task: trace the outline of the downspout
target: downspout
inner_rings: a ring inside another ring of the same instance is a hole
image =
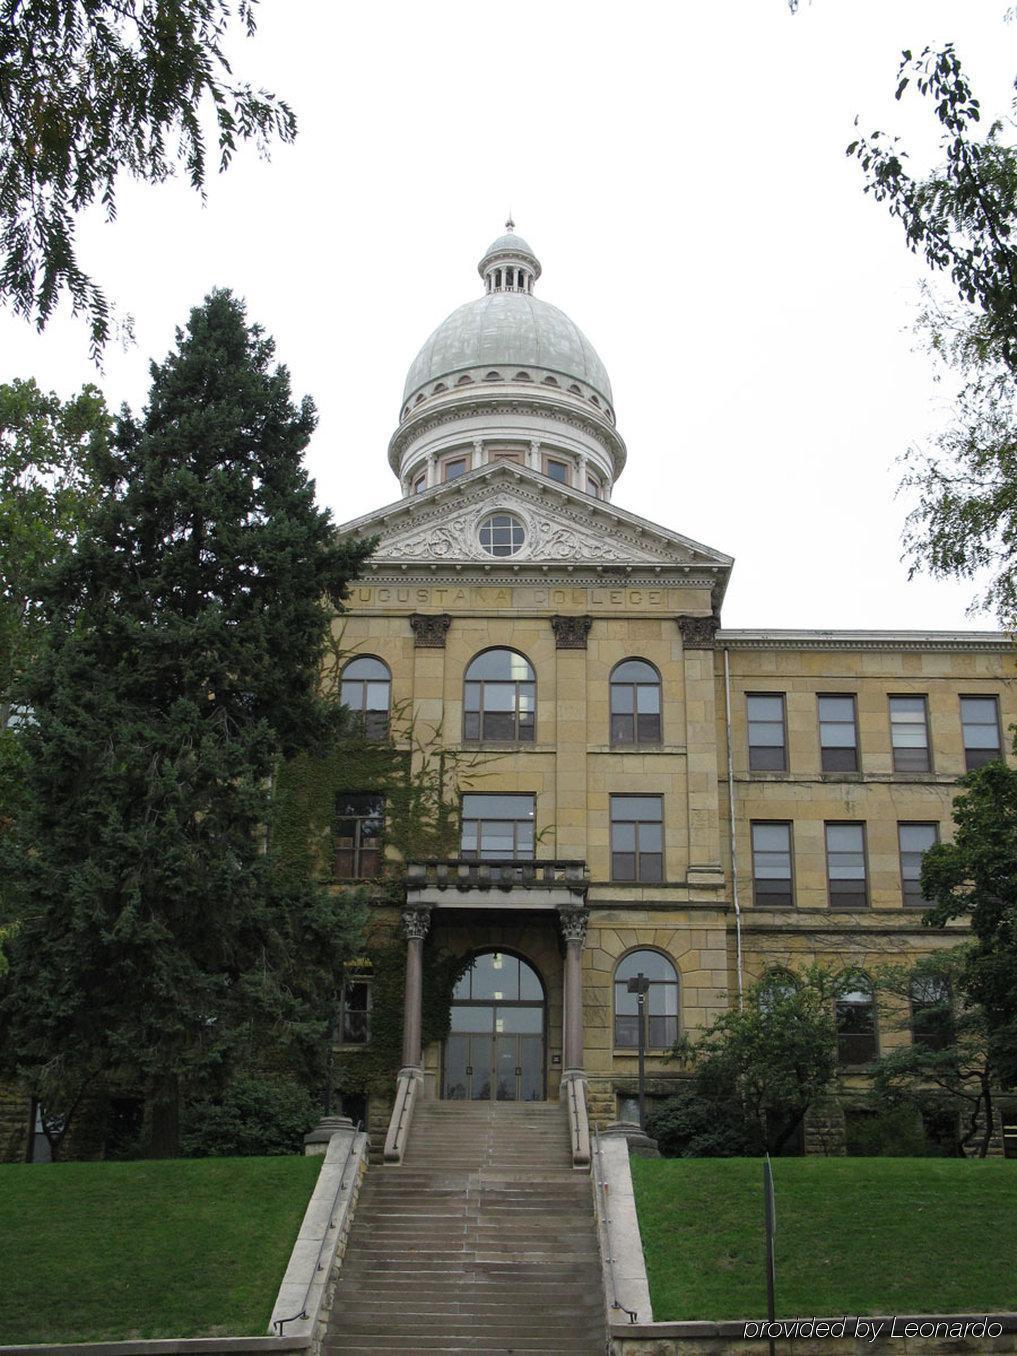
[[[724,658],[725,707],[726,726],[729,832],[732,884],[732,894],[735,917],[736,937],[738,1003],[739,1009],[743,1004],[743,961],[740,905],[739,900],[735,818],[730,680],[729,650],[726,645],[723,650]]]

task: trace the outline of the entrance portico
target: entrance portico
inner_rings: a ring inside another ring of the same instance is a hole
[[[583,1074],[582,952],[587,922],[585,864],[577,861],[451,861],[408,864],[407,905],[402,916],[407,943],[404,1027],[404,1068],[418,1071],[428,1095],[454,1100],[536,1100],[557,1096],[567,1078]],[[441,1051],[420,1049],[423,939],[428,930],[439,933],[441,947],[457,955],[473,954],[473,961],[457,988],[452,1011],[452,1030]]]

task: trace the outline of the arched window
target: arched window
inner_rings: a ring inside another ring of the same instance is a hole
[[[866,976],[862,975],[855,980],[853,989],[840,994],[835,1003],[835,1012],[838,1042],[838,1062],[842,1065],[860,1065],[875,1059],[877,1054],[877,1046],[874,997],[871,983]]]
[[[639,1043],[639,1017],[638,994],[629,990],[629,981],[641,975],[649,982],[644,1008],[646,1025],[645,1042],[647,1048],[662,1049],[673,1045],[678,1035],[678,1003],[679,991],[677,973],[671,961],[660,952],[646,949],[632,952],[623,958],[616,969],[614,984],[614,1044],[616,1048],[637,1048]]]
[[[466,670],[464,689],[464,740],[472,741],[533,742],[535,727],[535,674],[529,663],[520,653],[507,649],[490,649],[476,656]]]
[[[361,733],[369,740],[384,740],[388,734],[391,697],[391,675],[387,665],[375,657],[363,656],[350,661],[342,672],[341,701],[359,721]]]
[[[758,984],[758,1007],[764,1014],[774,1010],[779,1004],[792,998],[798,990],[798,981],[790,971],[782,967],[772,967],[763,974]]]
[[[941,1050],[952,1044],[955,1036],[950,986],[944,978],[934,975],[914,975],[909,986],[912,1040],[914,1044],[928,1050]]]
[[[610,682],[610,743],[615,744],[659,744],[661,740],[661,681],[657,670],[646,661],[635,659],[627,659],[618,664],[612,672]]]

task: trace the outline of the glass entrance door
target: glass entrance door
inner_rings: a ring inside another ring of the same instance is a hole
[[[457,986],[452,1007],[450,1034],[444,1045],[443,1097],[453,1100],[544,1100],[544,1039],[545,1021],[543,988],[535,971],[517,958],[504,953],[489,952],[478,956]]]

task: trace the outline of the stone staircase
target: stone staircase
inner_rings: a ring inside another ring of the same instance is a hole
[[[572,1170],[565,1109],[557,1103],[443,1103],[417,1104],[403,1165],[370,1169],[363,1186],[324,1344],[324,1353],[564,1353],[603,1356],[607,1341],[600,1265],[589,1176]]]

